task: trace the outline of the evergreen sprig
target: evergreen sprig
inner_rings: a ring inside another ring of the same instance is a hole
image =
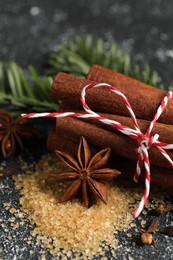
[[[91,65],[96,64],[106,67],[134,78],[151,85],[156,86],[158,82],[158,76],[155,71],[151,71],[148,65],[145,65],[142,70],[138,65],[132,66],[130,55],[119,47],[116,43],[112,43],[108,50],[105,46],[103,40],[99,39],[95,40],[91,35],[84,37],[79,36],[75,39],[70,39],[64,44],[60,46],[59,51],[52,53],[48,61],[49,67],[47,71],[47,76],[42,76],[40,77],[37,71],[33,66],[29,66],[28,70],[24,71],[19,65],[14,62],[4,62],[0,61],[0,107],[8,106],[8,110],[11,110],[15,114],[19,115],[20,113],[33,111],[38,112],[53,111],[57,110],[57,103],[52,100],[50,96],[50,88],[52,84],[54,75],[59,71],[69,73],[81,77],[85,77],[90,69]],[[164,88],[160,84],[159,88]]]
[[[0,65],[0,107],[8,106],[9,111],[12,110],[13,114],[18,114],[21,112],[37,111],[41,112],[42,111],[52,111],[57,110],[57,103],[54,103],[50,96],[50,88],[52,84],[53,80],[51,76],[44,76],[40,78],[37,71],[33,66],[29,66],[28,70],[25,74],[23,70],[17,63],[13,62],[2,62],[1,60]],[[11,109],[9,107],[11,104]],[[26,76],[28,73],[28,77]]]
[[[112,43],[109,49],[106,48],[102,39],[95,40],[90,34],[85,37],[79,36],[75,39],[69,39],[66,43],[61,46],[57,52],[52,53],[48,61],[49,68],[47,71],[48,74],[53,76],[59,71],[69,73],[77,76],[84,77],[86,76],[90,68],[94,64],[98,64],[102,66],[121,73],[139,80],[143,82],[151,85],[156,86],[158,82],[158,75],[156,71],[151,71],[148,65],[145,65],[142,70],[138,65],[132,66],[130,55],[126,52],[121,49],[116,43]]]

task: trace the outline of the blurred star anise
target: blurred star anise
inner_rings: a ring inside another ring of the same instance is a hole
[[[60,157],[64,163],[74,171],[52,174],[48,175],[59,181],[62,180],[71,180],[73,181],[64,193],[60,198],[60,202],[64,202],[69,200],[76,195],[81,188],[82,192],[82,195],[85,206],[88,207],[90,202],[89,197],[90,193],[94,194],[97,198],[101,199],[105,203],[107,203],[107,187],[105,181],[110,180],[120,174],[120,172],[114,169],[106,168],[100,168],[106,164],[110,155],[110,148],[104,149],[97,153],[91,158],[90,150],[86,141],[84,137],[81,137],[80,142],[78,149],[77,155],[77,159],[66,153],[55,150],[56,154]]]
[[[15,120],[13,120],[9,112],[8,112],[4,110],[0,110],[0,138],[2,154],[4,158],[6,158],[10,157],[14,153],[16,149],[16,145],[18,145],[22,150],[24,147],[22,140],[25,137],[39,137],[39,135],[37,131],[29,127],[25,119],[23,119],[19,117]]]

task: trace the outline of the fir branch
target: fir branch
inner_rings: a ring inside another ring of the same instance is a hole
[[[21,113],[33,111],[38,112],[49,111],[53,111],[57,110],[57,106],[58,104],[53,101],[50,96],[50,89],[53,79],[52,77],[59,71],[66,72],[77,76],[84,77],[86,76],[92,64],[98,64],[137,79],[150,85],[157,86],[158,82],[158,76],[156,72],[151,71],[148,65],[145,65],[142,70],[138,65],[132,66],[130,55],[122,50],[116,43],[112,43],[108,51],[105,47],[104,42],[100,39],[95,40],[92,36],[89,35],[85,37],[78,36],[76,40],[70,39],[58,49],[60,50],[52,54],[49,59],[49,69],[47,72],[47,76],[40,77],[37,71],[33,66],[29,66],[28,70],[25,74],[21,67],[14,62],[4,62],[0,61],[0,107],[7,106],[12,113],[17,115]],[[160,85],[159,88],[164,89],[164,85]],[[172,87],[168,88],[172,90]]]
[[[100,39],[95,40],[90,34],[85,37],[79,36],[74,40],[70,38],[64,45],[60,46],[59,51],[52,53],[48,61],[49,68],[46,73],[53,76],[59,71],[60,71],[72,74],[76,76],[85,77],[93,64],[98,64],[102,66],[121,73],[139,80],[145,83],[155,86],[158,84],[158,75],[156,71],[151,71],[148,65],[145,65],[143,69],[140,69],[139,66],[132,66],[130,55],[126,52],[121,49],[116,43],[112,43],[109,50],[106,49],[102,40]]]
[[[39,77],[38,73],[34,67],[30,66],[28,71],[30,80],[27,77],[21,67],[14,62],[0,62],[0,107],[9,106],[9,105],[13,106],[8,110],[12,110],[14,115],[18,115],[20,110],[20,112],[39,111],[37,112],[46,111],[52,111],[57,110],[57,103],[53,102],[50,96],[50,88],[53,81],[52,77],[48,76]]]

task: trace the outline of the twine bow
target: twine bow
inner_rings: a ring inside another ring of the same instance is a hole
[[[164,98],[161,103],[156,112],[156,113],[147,130],[146,133],[142,133],[138,124],[136,117],[128,100],[125,95],[116,88],[106,83],[91,83],[86,86],[82,89],[81,96],[81,102],[85,111],[88,113],[83,114],[71,112],[59,113],[61,112],[45,113],[36,113],[22,114],[21,116],[24,118],[49,117],[64,117],[68,116],[80,118],[87,118],[96,119],[100,121],[105,124],[110,125],[124,134],[137,141],[138,145],[136,150],[137,156],[137,162],[136,169],[133,180],[137,182],[142,170],[143,164],[145,168],[145,187],[143,196],[138,206],[133,213],[134,218],[138,217],[147,202],[150,191],[150,163],[148,151],[150,147],[154,146],[158,149],[170,164],[173,167],[173,162],[168,154],[165,150],[173,149],[173,144],[169,144],[165,143],[159,141],[159,134],[151,135],[152,130],[156,122],[162,113],[165,109],[169,101],[173,95],[173,91],[169,91]],[[96,88],[100,87],[105,88],[110,90],[114,93],[118,95],[124,103],[127,108],[129,112],[134,125],[134,129],[127,126],[123,125],[119,122],[102,117],[98,114],[90,109],[85,100],[86,93],[89,89]]]

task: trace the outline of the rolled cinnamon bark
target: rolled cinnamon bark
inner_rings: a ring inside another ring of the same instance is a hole
[[[169,143],[169,144],[173,143],[173,125],[170,125],[156,122],[154,126],[153,130],[151,134],[152,135],[158,134],[160,138],[159,141]],[[124,125],[134,129],[134,126],[131,117],[127,117],[118,115],[116,115],[105,113],[98,112],[98,113],[101,117],[108,118],[108,119],[116,121]],[[101,127],[109,130],[115,133],[120,133],[118,130],[114,129],[111,125],[107,125],[97,120],[93,119],[85,118],[87,119],[80,119],[80,120],[93,124],[97,125]],[[150,124],[150,121],[141,119],[138,119],[137,121],[139,125],[140,129],[143,134],[145,134]],[[62,103],[59,109],[59,111],[64,112],[70,111],[72,109],[67,105],[63,103]],[[85,114],[86,113],[82,110],[73,110],[73,112],[77,113],[81,113]],[[58,122],[59,118],[56,118],[57,122],[56,124],[58,128]],[[172,154],[172,152],[169,153]]]
[[[144,83],[130,77],[124,75],[115,71],[113,71],[104,67],[94,64],[90,69],[87,75],[86,79],[96,82],[105,82],[114,86],[115,86],[123,92],[127,90],[132,91],[137,91],[141,93],[147,89],[151,94],[156,92],[160,93],[160,89],[157,88]]]
[[[165,95],[165,92],[160,90],[156,90],[152,87],[149,86],[145,89],[142,83],[138,81],[134,80],[134,87],[133,84],[133,79],[131,79],[132,87],[127,87],[129,78],[121,74],[122,78],[122,84],[118,83],[118,85],[114,84],[114,86],[124,93],[128,99],[137,118],[144,119],[151,121],[153,118],[161,101]],[[63,100],[62,101],[68,104],[71,109],[76,108],[81,108],[80,96],[82,88],[92,81],[79,78],[63,73],[58,73],[54,80],[53,85],[51,89],[51,95],[53,99]],[[120,97],[113,93],[107,89],[100,88],[98,89],[92,89],[88,91],[87,95],[86,100],[91,109],[95,111],[105,112],[110,114],[114,114],[126,116],[129,116],[129,113]],[[173,102],[170,101],[165,110],[161,116],[158,121],[167,124],[173,125]]]
[[[151,165],[151,187],[157,187],[168,191],[172,191],[173,189],[173,171],[169,169],[164,168]],[[74,156],[78,153],[77,152],[78,143],[74,141],[69,140],[68,137],[62,138],[61,134],[57,136],[55,130],[51,130],[53,131],[49,134],[47,145],[48,149],[52,151],[57,150],[63,151],[69,153]],[[111,167],[113,167],[121,171],[123,173],[117,178],[128,179],[130,180],[128,181],[132,181],[136,166],[136,162],[129,159],[117,156],[115,157],[116,156],[110,158]],[[90,144],[91,151],[96,152],[96,150],[91,147],[91,145]],[[142,172],[141,176],[143,180],[144,178],[144,174]],[[141,181],[141,177],[140,180],[138,181]]]
[[[137,146],[136,140],[133,140],[127,136],[117,131],[113,132],[103,128],[97,125],[85,122],[75,118],[66,117],[57,119],[57,126],[56,131],[58,136],[61,133],[62,137],[67,136],[70,140],[75,141],[79,141],[80,137],[83,136],[95,147],[103,148],[107,147],[111,147],[112,154],[125,157],[136,161],[137,157],[135,150]],[[149,151],[149,155],[151,163],[155,165],[168,168],[172,168],[157,148],[151,147]],[[172,159],[173,158],[173,154],[169,153]],[[168,131],[169,133],[169,126]],[[165,137],[166,139],[166,134]]]

